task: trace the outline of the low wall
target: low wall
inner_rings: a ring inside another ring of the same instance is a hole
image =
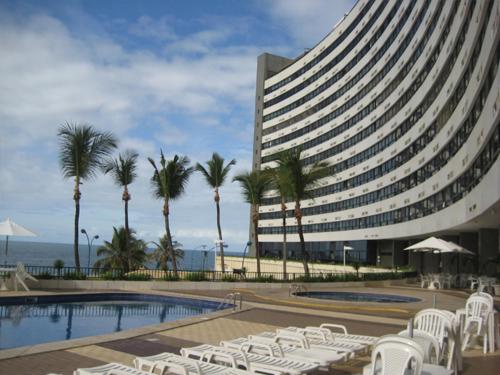
[[[355,269],[350,265],[321,263],[309,263],[310,274],[323,273],[356,273]],[[247,272],[256,272],[256,259],[246,257],[244,260],[243,257],[225,256],[224,261],[227,270],[234,269],[241,269],[242,266],[246,268]],[[280,273],[283,271],[283,260],[261,259],[260,264],[261,272]],[[287,273],[293,274],[291,273],[303,274],[304,272],[303,263],[296,261],[287,261]],[[360,267],[359,272],[362,273],[391,272],[392,270],[388,268],[374,267]],[[221,272],[221,260],[220,256],[217,256],[216,261],[216,270]]]
[[[33,282],[28,282],[31,289],[53,289],[98,290],[142,290],[140,291],[155,290],[165,291],[174,290],[223,290],[246,289],[289,289],[292,283],[267,283],[245,282],[211,282],[179,281],[175,282],[163,281],[129,281],[81,280],[39,280],[37,283]],[[331,288],[354,287],[385,287],[393,285],[403,285],[413,279],[400,279],[398,280],[368,281],[305,283],[296,283],[305,286],[309,289],[331,287]]]

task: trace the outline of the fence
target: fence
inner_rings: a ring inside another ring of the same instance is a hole
[[[25,265],[27,272],[40,279],[97,280],[119,280],[142,281],[156,280],[173,281],[221,281],[234,282],[238,281],[255,282],[324,282],[347,281],[361,281],[380,280],[399,279],[417,276],[415,272],[382,272],[376,273],[372,272],[368,273],[356,272],[344,273],[339,272],[333,273],[317,273],[307,276],[303,273],[289,273],[285,274],[276,272],[263,272],[259,275],[255,272],[245,272],[241,270],[235,270],[231,272],[213,271],[188,271],[184,270],[178,271],[176,276],[172,271],[168,271],[157,269],[145,269],[135,270],[127,273],[122,269],[105,269],[89,267],[80,267],[79,271],[76,267],[69,267],[57,268],[50,266],[35,266]]]

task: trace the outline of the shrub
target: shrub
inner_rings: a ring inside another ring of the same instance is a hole
[[[55,277],[49,272],[43,272],[36,275],[37,280],[38,279],[45,280],[53,279]]]
[[[224,274],[221,279],[220,281],[229,282],[234,282],[239,281],[242,279],[238,276],[237,276],[230,274]]]
[[[58,270],[63,269],[65,265],[64,261],[60,259],[56,259],[53,263],[53,267],[57,269]]]
[[[207,275],[203,272],[191,272],[184,275],[184,280],[189,281],[206,281],[209,279],[205,276]]]
[[[152,278],[151,274],[147,273],[137,273],[133,274],[130,274],[125,276],[124,279],[130,281],[148,281],[152,280]]]
[[[123,279],[123,273],[121,272],[108,271],[101,274],[99,275],[100,279],[105,280],[118,280]]]
[[[86,275],[80,272],[72,271],[74,272],[67,272],[63,275],[63,279],[68,280],[86,280]]]
[[[172,273],[168,271],[166,271],[166,273],[161,279],[161,280],[166,281],[178,281],[180,280],[179,276],[176,276]]]
[[[273,276],[271,275],[267,276],[257,276],[254,278],[248,279],[245,281],[252,282],[269,283],[274,282],[275,280]]]

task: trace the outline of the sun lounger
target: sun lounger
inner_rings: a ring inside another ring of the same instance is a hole
[[[110,363],[104,365],[91,368],[81,368],[74,371],[73,375],[148,375],[149,373],[127,366],[117,363]]]
[[[267,356],[250,353],[244,353],[243,351],[203,344],[196,347],[181,349],[181,354],[186,357],[209,362],[224,362],[234,367],[247,369],[252,372],[262,373],[272,375],[288,374],[293,375],[307,374],[319,368],[319,366],[313,363],[276,357]]]
[[[220,345],[227,348],[235,350],[240,350],[246,353],[250,352],[257,354],[290,359],[295,360],[312,363],[318,365],[320,369],[324,370],[329,368],[331,364],[346,361],[346,355],[330,351],[307,349],[286,345],[279,345],[279,337],[273,342],[265,342],[253,341],[246,338],[238,338],[232,340],[222,341]]]
[[[319,329],[326,329],[330,331],[330,333],[335,339],[344,341],[345,340],[351,342],[356,342],[372,346],[376,344],[379,339],[379,337],[363,335],[351,334],[347,333],[347,329],[344,325],[325,323],[320,325]],[[316,328],[314,327],[305,327],[308,328]]]
[[[146,357],[136,357],[134,361],[134,365],[137,369],[151,373],[158,373],[162,374],[167,373],[172,373],[184,375],[249,375],[248,371],[221,366],[220,365],[196,360],[180,356],[176,354],[166,352],[155,355]],[[176,372],[176,369],[183,369],[184,372]]]
[[[277,333],[273,332],[262,332],[255,335],[249,336],[252,340],[266,342],[273,342],[278,336],[283,345],[288,345],[310,349],[330,350],[340,354],[344,353],[350,358],[354,357],[355,353],[355,350],[364,350],[364,347],[359,347],[347,345],[344,343],[337,344],[333,342],[324,342],[320,340],[312,340],[301,334],[283,330]]]
[[[312,327],[301,328],[295,327],[289,327],[284,329],[278,329],[277,333],[292,333],[304,335],[308,339],[311,344],[327,344],[333,348],[337,348],[341,351],[345,350],[357,353],[361,352],[368,353],[369,345],[344,339],[339,339],[332,335],[330,330],[326,328]]]

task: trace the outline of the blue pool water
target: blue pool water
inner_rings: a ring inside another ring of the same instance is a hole
[[[0,298],[0,349],[4,349],[104,334],[142,326],[172,321],[192,316],[214,312],[220,306],[217,302],[152,295],[127,293],[97,294],[63,295],[31,297],[12,297]]]
[[[314,291],[309,292],[299,292],[294,295],[312,298],[346,301],[365,302],[392,303],[402,303],[417,302],[421,299],[411,297],[396,295],[378,294],[368,293],[346,292],[332,292]]]

